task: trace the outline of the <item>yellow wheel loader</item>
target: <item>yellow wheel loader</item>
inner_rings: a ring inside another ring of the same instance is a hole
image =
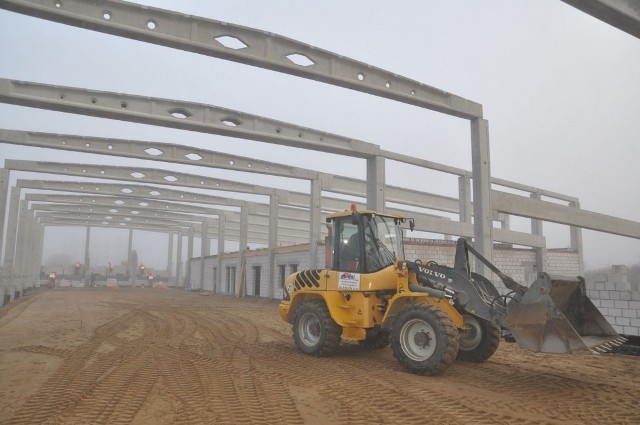
[[[292,325],[295,343],[303,353],[314,356],[328,356],[335,352],[342,338],[356,340],[366,347],[381,348],[391,345],[394,356],[408,372],[424,375],[433,375],[443,371],[457,359],[473,362],[484,362],[494,354],[502,336],[531,351],[578,354],[605,352],[624,342],[586,296],[584,279],[580,277],[559,277],[541,273],[529,289],[502,273],[470,246],[465,239],[458,239],[453,267],[442,266],[432,261],[405,261],[401,225],[405,220],[403,216],[384,214],[373,211],[358,211],[352,207],[352,211],[338,212],[327,217],[330,231],[326,255],[326,269],[300,271],[287,277],[279,310],[281,318]],[[498,276],[509,292],[502,296],[490,280],[470,270],[469,253]]]

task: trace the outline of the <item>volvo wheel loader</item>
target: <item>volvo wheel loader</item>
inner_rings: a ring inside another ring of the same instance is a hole
[[[412,374],[431,375],[442,372],[457,359],[474,362],[486,362],[495,352],[502,336],[531,351],[574,354],[606,352],[624,342],[586,296],[584,279],[580,277],[559,277],[541,273],[530,287],[523,286],[504,274],[472,248],[465,239],[458,239],[453,268],[430,261],[407,261],[404,256],[401,223],[405,223],[405,217],[369,211],[358,211],[352,205],[352,210],[336,213],[326,217],[330,231],[325,269],[300,271],[287,277],[279,310],[281,318],[292,325],[295,343],[303,353],[314,356],[327,356],[335,352],[342,338],[356,340],[366,347],[383,348],[390,344],[394,355],[402,366]],[[489,279],[471,271],[470,254],[483,263],[502,280],[508,292],[501,294]]]

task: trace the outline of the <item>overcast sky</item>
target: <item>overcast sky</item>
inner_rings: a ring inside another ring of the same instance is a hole
[[[640,40],[556,0],[415,1],[350,1],[236,0],[232,2],[147,0],[140,3],[272,32],[376,66],[439,88],[482,104],[489,124],[492,176],[577,197],[584,209],[640,222]],[[243,111],[378,144],[384,149],[471,170],[469,122],[430,111],[287,75],[6,12],[0,10],[0,77],[199,102]],[[320,171],[365,178],[365,161],[223,137],[0,104],[1,128],[181,143],[284,163]],[[588,268],[639,262],[640,241],[584,230],[584,259]],[[457,197],[457,178],[388,162],[387,183]],[[117,160],[93,155],[0,145],[0,160],[16,159],[160,166],[156,163]],[[306,182],[191,167],[161,166],[165,168],[303,191],[309,190]],[[570,246],[567,226],[544,224],[549,248],[564,248]],[[126,234],[96,261],[126,256]],[[14,178],[61,179],[55,176],[12,172]],[[514,229],[529,231],[528,220],[512,219]],[[83,257],[83,243],[76,243],[68,255]],[[60,234],[49,234],[46,245],[52,250]],[[139,235],[138,248],[143,251],[142,240],[156,237]],[[167,258],[160,255],[157,268]]]

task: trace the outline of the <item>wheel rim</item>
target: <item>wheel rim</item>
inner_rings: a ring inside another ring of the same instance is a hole
[[[469,351],[474,349],[478,347],[482,340],[482,328],[478,319],[472,316],[464,315],[464,319],[465,331],[460,332],[459,345],[459,349],[465,351]]]
[[[419,319],[414,319],[405,323],[402,328],[399,336],[399,340],[403,351],[410,359],[417,361],[423,361],[429,359],[435,351],[437,343],[434,330],[431,325],[424,321]]]
[[[321,326],[320,321],[317,316],[311,313],[306,313],[299,319],[298,329],[301,341],[307,346],[315,346],[319,342],[321,333]]]

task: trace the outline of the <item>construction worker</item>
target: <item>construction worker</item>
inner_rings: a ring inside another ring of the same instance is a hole
[[[90,272],[90,285],[91,287],[95,287],[96,275],[94,272]]]
[[[154,276],[152,272],[149,272],[147,278],[148,282],[148,286],[152,288],[153,286],[154,280]]]

